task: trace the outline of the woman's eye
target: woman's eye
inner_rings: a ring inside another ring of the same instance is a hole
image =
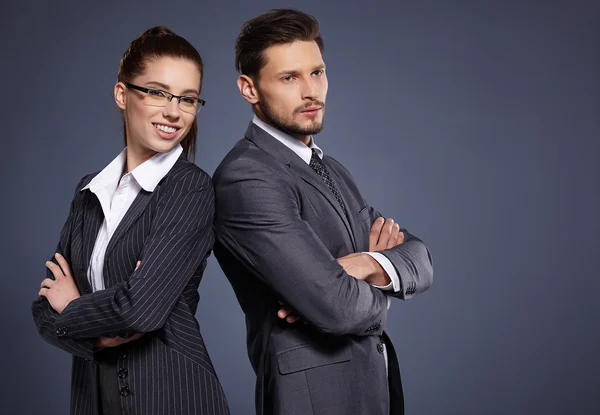
[[[188,105],[195,105],[197,101],[198,100],[192,97],[182,97],[180,101]]]
[[[157,97],[164,97],[166,96],[163,91],[155,89],[149,89],[148,92],[149,95]]]

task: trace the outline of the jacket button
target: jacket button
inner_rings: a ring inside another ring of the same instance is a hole
[[[124,397],[128,396],[130,393],[130,389],[126,386],[122,386],[120,390],[120,394]]]
[[[60,337],[60,336],[64,336],[66,335],[68,331],[66,327],[59,327],[55,330],[55,334]]]
[[[128,372],[126,368],[121,368],[118,370],[118,374],[119,378],[123,379],[127,377]]]
[[[379,353],[383,354],[385,349],[384,343],[382,342],[381,342],[377,344],[377,349]]]

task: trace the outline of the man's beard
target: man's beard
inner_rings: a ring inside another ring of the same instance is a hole
[[[265,101],[258,101],[259,105],[265,118],[267,123],[279,130],[289,135],[294,136],[300,135],[305,136],[317,134],[323,129],[323,120],[319,123],[315,122],[311,125],[304,127],[295,122],[287,122],[277,115]],[[324,111],[325,107],[324,102],[318,101],[314,101],[313,103],[294,109],[294,115],[305,109],[316,105],[321,107],[320,111]]]

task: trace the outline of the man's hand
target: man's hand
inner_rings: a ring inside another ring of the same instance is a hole
[[[390,277],[377,261],[368,254],[360,253],[354,253],[337,259],[340,264],[348,274],[357,279],[363,280],[373,285],[382,286],[387,286],[391,281]],[[400,231],[400,227],[391,217],[386,220],[381,216],[375,220],[370,230],[369,251],[374,252],[392,248],[404,242],[404,233]],[[297,322],[299,318],[291,307],[280,301],[281,307],[277,314],[280,319],[284,319],[289,323]]]
[[[51,261],[46,262],[47,268],[51,271],[54,276],[54,280],[47,278],[42,281],[39,295],[47,298],[51,306],[56,312],[61,313],[66,307],[71,300],[81,297],[73,277],[69,265],[64,257],[56,252],[55,257],[59,265]]]
[[[404,242],[404,233],[400,231],[400,227],[391,217],[386,220],[381,216],[374,221],[370,231],[369,246],[369,251],[372,252],[379,251],[392,248]]]
[[[284,319],[289,323],[294,323],[299,320],[299,316],[295,315],[295,310],[288,305],[282,302],[282,301],[278,301],[281,306],[280,310],[278,311],[277,315],[280,319]]]
[[[365,253],[354,253],[337,259],[340,264],[349,275],[357,279],[363,280],[374,285],[384,286],[389,284],[391,280],[385,271],[377,261],[369,255]]]

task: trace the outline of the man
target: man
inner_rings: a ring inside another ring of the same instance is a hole
[[[251,104],[255,116],[246,133],[221,163],[214,175],[216,193],[215,254],[234,290],[246,317],[249,356],[257,377],[256,403],[257,413],[272,414],[374,415],[403,413],[403,399],[398,364],[392,344],[384,331],[390,296],[406,299],[426,290],[432,283],[432,265],[428,250],[421,241],[367,205],[347,170],[331,157],[325,156],[312,137],[322,129],[327,89],[327,78],[322,55],[323,45],[317,21],[309,15],[293,10],[273,10],[246,22],[236,42],[236,67],[241,74],[237,83],[243,98]]]

